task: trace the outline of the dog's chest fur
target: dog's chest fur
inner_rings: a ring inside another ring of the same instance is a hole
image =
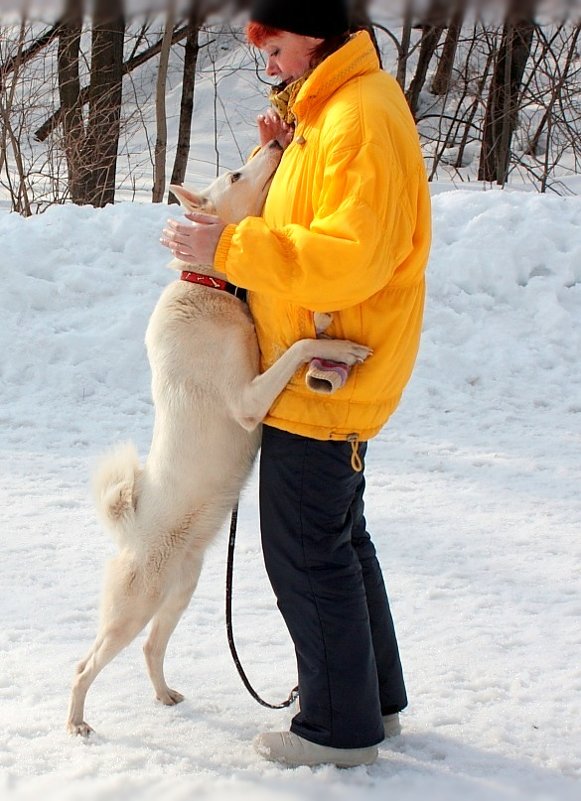
[[[224,291],[192,284],[184,281],[177,281],[167,287],[160,298],[151,317],[146,334],[146,343],[152,370],[160,368],[166,360],[173,374],[196,364],[209,362],[213,365],[222,360],[224,351],[232,340],[246,340],[254,331],[252,320],[246,304]]]

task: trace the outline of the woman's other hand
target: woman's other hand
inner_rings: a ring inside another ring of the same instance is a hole
[[[166,224],[160,242],[172,252],[173,256],[191,265],[201,265],[212,266],[216,250],[220,237],[226,226],[218,217],[200,212],[192,212],[184,215],[190,222],[186,223],[171,219]]]
[[[292,140],[294,132],[294,127],[281,119],[274,109],[271,108],[264,114],[259,115],[257,119],[259,135],[260,145],[264,146],[274,139],[278,141],[282,148],[286,149]]]

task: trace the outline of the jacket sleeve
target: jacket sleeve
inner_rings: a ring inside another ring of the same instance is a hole
[[[412,251],[415,220],[401,166],[374,142],[356,148],[346,147],[329,153],[319,183],[315,189],[316,201],[314,217],[309,227],[293,224],[271,230],[262,218],[250,217],[235,226],[228,226],[220,239],[214,265],[233,282],[250,290],[279,297],[313,311],[341,310],[362,302],[387,285],[396,269]]]

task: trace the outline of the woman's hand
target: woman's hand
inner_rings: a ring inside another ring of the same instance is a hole
[[[173,256],[191,265],[213,265],[216,249],[221,235],[226,225],[218,217],[200,212],[191,212],[184,215],[191,223],[185,223],[170,219],[164,229],[160,242],[172,252]]]
[[[292,140],[294,132],[294,127],[283,121],[273,108],[269,108],[267,112],[258,116],[257,120],[258,126],[260,145],[264,146],[274,139],[278,141],[282,148],[286,149]]]

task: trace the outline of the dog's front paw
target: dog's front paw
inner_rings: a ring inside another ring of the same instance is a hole
[[[347,340],[328,340],[322,339],[316,341],[316,357],[337,361],[351,366],[355,364],[364,362],[373,352],[369,347]]]
[[[165,705],[170,706],[176,705],[180,703],[184,700],[184,696],[178,692],[167,687],[167,690],[161,693],[156,696],[159,701]]]

